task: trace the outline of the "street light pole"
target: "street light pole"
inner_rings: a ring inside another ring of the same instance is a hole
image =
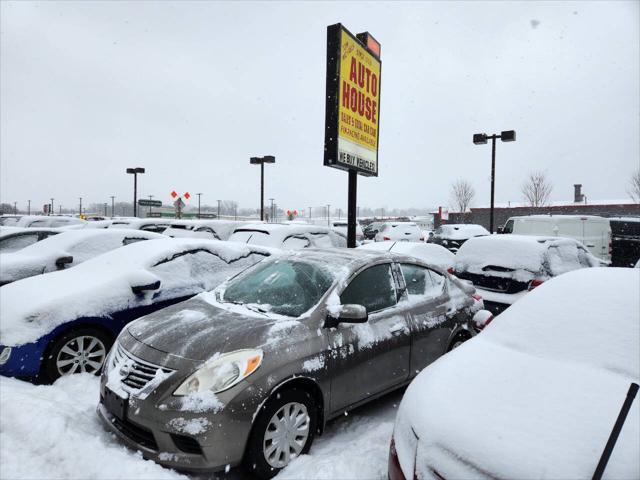
[[[219,220],[220,216],[220,212],[221,200],[217,200],[217,217]]]
[[[149,205],[148,216],[151,217],[152,208],[151,204]],[[154,196],[155,195],[149,195],[149,200],[152,200]]]
[[[107,202],[104,202],[104,216],[107,217]]]
[[[197,193],[198,199],[198,217],[200,220],[201,216],[201,197],[202,193]]]
[[[79,197],[79,215],[81,218],[82,214],[82,197]]]
[[[260,208],[260,215],[261,221],[264,221],[264,163],[275,163],[275,156],[268,155],[263,157],[250,157],[250,164],[259,164],[261,167],[261,173]]]
[[[330,224],[330,204],[327,204],[327,225],[329,228]]]
[[[30,214],[31,208],[31,200],[28,200],[28,211],[27,215],[30,216],[31,212]]]
[[[134,174],[134,198],[133,203],[134,217],[137,217],[137,174],[145,174],[145,168],[140,167],[128,168],[126,170],[126,174]]]
[[[110,196],[111,200],[111,207],[112,205],[111,214],[111,218],[113,218],[115,216],[114,203],[115,196]]]
[[[17,202],[14,201],[14,215],[17,215]]]
[[[269,198],[270,202],[270,211],[269,218],[270,222],[273,222],[274,212],[274,198]]]
[[[491,176],[491,194],[490,217],[490,232],[494,234],[494,211],[495,189],[495,163],[496,139],[500,138],[504,142],[516,141],[516,132],[512,130],[510,131],[503,131],[499,134],[488,135],[483,133],[473,135],[473,143],[477,145],[486,144],[488,139],[492,139],[492,153]]]
[[[53,213],[54,198],[51,198],[51,202],[50,207],[49,215],[52,215]]]

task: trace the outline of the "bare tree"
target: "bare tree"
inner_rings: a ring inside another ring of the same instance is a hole
[[[541,171],[535,171],[530,173],[527,179],[522,186],[522,192],[527,202],[533,207],[541,207],[547,205],[551,193],[553,188],[545,172]]]
[[[640,203],[640,168],[632,174],[629,184],[630,184],[628,192],[629,195],[635,203]]]
[[[451,190],[454,206],[462,215],[465,218],[471,202],[475,195],[475,191],[472,185],[467,180],[459,179],[452,184]]]

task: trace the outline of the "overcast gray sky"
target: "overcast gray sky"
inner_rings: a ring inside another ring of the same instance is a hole
[[[132,177],[125,174],[125,167],[144,166],[148,172],[139,181],[139,192],[168,202],[170,190],[204,192],[203,202],[214,204],[216,199],[237,200],[242,208],[259,205],[259,168],[249,165],[248,156],[274,154],[278,162],[266,169],[266,195],[287,209],[327,204],[346,206],[347,173],[323,166],[326,25],[341,22],[354,33],[368,30],[381,42],[383,61],[380,118],[379,179],[359,177],[359,205],[380,207],[429,207],[449,204],[451,183],[457,178],[469,179],[476,188],[475,205],[489,203],[490,145],[473,146],[472,133],[516,129],[517,142],[497,144],[497,201],[521,201],[520,185],[530,170],[547,170],[554,186],[552,200],[571,199],[573,183],[582,183],[589,200],[626,198],[627,182],[640,162],[640,2],[411,2],[407,3],[269,2],[1,2],[0,200],[26,208],[27,198],[39,206],[53,197],[67,207],[75,206],[80,195],[88,203],[132,198]]]

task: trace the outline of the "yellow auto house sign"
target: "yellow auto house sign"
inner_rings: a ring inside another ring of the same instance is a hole
[[[328,27],[327,48],[327,86],[324,164],[330,166],[346,170],[354,170],[361,175],[370,176],[378,176],[378,150],[380,107],[380,88],[381,62],[379,58],[380,45],[366,32],[355,37],[339,23]]]

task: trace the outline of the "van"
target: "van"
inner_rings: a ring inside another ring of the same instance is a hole
[[[584,244],[593,255],[606,262],[611,263],[612,243],[612,232],[609,219],[597,216],[581,215],[529,215],[509,218],[503,228],[502,233],[509,234],[554,236],[572,238]]]

